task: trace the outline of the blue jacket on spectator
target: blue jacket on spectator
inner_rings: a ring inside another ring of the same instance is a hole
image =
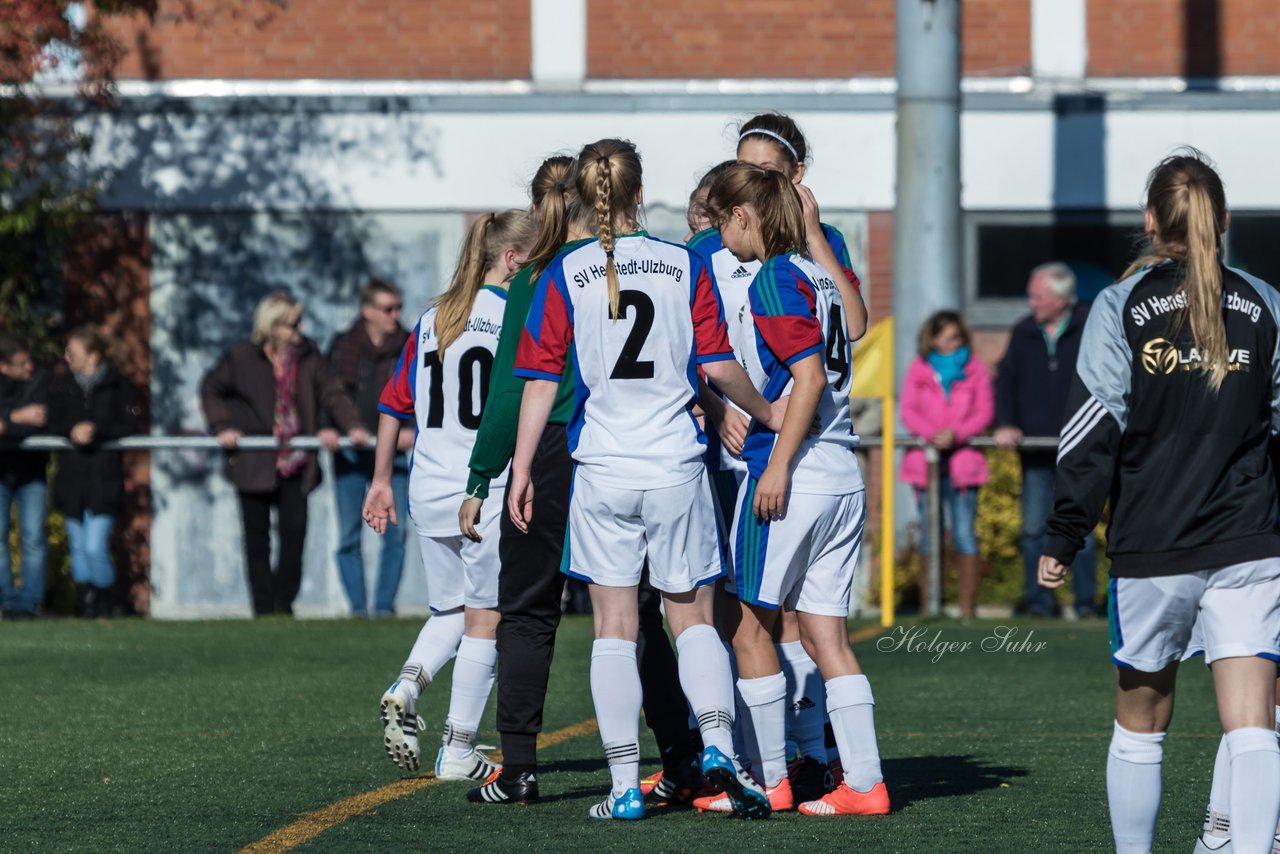
[[[1018,427],[1026,437],[1057,437],[1061,429],[1068,395],[1073,379],[1088,307],[1076,305],[1051,357],[1042,330],[1029,314],[1012,328],[1007,349],[999,364],[996,388],[995,427]],[[1023,451],[1024,464],[1053,465],[1057,454],[1050,450]]]

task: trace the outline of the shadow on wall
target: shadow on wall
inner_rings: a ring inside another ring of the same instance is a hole
[[[392,114],[374,122],[345,122],[336,133],[330,117],[302,112],[255,114],[253,105],[210,111],[195,103],[180,111],[152,112],[158,105],[131,102],[117,113],[84,119],[95,146],[94,161],[109,163],[102,174],[81,177],[102,181],[104,205],[144,208],[151,214],[111,214],[115,244],[77,254],[93,256],[66,291],[69,318],[108,327],[127,354],[127,373],[142,388],[152,433],[204,433],[197,392],[201,376],[228,345],[249,336],[254,306],[270,291],[285,288],[306,303],[303,331],[323,348],[356,317],[359,285],[371,274],[389,278],[405,288],[405,323],[411,324],[440,284],[461,235],[463,215],[370,214],[325,170],[359,156],[372,163],[372,180],[394,181],[368,153],[395,151],[394,159],[439,170],[434,135],[412,132]],[[129,517],[119,526],[138,610],[148,610],[148,578],[157,585],[162,607],[190,594],[208,597],[219,610],[235,612],[244,593],[238,510],[220,476],[221,456],[215,453],[157,452],[131,461]],[[307,550],[308,578],[330,576],[331,525],[314,527]],[[324,611],[332,592],[325,583],[310,590],[314,605]]]

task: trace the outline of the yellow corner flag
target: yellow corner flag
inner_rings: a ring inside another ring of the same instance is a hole
[[[882,402],[882,418],[883,424],[881,461],[880,530],[881,626],[888,627],[894,623],[894,557],[896,553],[894,511],[894,424],[895,420],[894,357],[894,325],[891,317],[879,321],[869,330],[853,352],[854,373],[850,395],[854,397],[880,398]]]
[[[893,395],[894,372],[893,361],[894,337],[892,318],[886,318],[873,325],[857,345],[852,354],[854,367],[850,395],[854,397],[882,398]]]

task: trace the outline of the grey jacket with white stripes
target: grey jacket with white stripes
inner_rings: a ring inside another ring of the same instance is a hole
[[[1217,393],[1211,390],[1185,316],[1180,264],[1165,262],[1143,270],[1101,292],[1088,318],[1060,441],[1053,510],[1048,523],[1047,554],[1069,566],[1111,499],[1111,516],[1107,537],[1112,577],[1146,577],[1178,574],[1280,556],[1276,476],[1267,450],[1270,439],[1280,431],[1280,294],[1266,282],[1236,269],[1223,268],[1223,315],[1227,332],[1229,372]]]

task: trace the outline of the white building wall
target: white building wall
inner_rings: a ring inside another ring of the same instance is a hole
[[[253,305],[266,287],[286,284],[307,300],[310,333],[323,342],[354,318],[356,289],[368,273],[388,275],[406,287],[408,306],[419,308],[448,280],[468,212],[527,204],[527,180],[544,156],[610,135],[635,140],[645,163],[645,202],[652,231],[679,240],[688,193],[704,170],[734,154],[737,122],[771,105],[787,110],[806,131],[814,160],[808,177],[827,219],[849,236],[855,267],[865,271],[868,211],[893,210],[895,177],[893,96],[868,84],[857,92],[790,94],[770,101],[758,95],[632,93],[389,99],[345,95],[315,102],[276,93],[232,112],[204,86],[198,98],[161,100],[153,110],[130,104],[118,114],[83,119],[94,140],[91,165],[107,171],[106,206],[152,211],[153,273],[153,408],[158,432],[202,431],[195,390],[200,376],[224,344],[246,334]],[[1264,157],[1280,143],[1280,95],[1259,93],[1220,96],[1068,95],[1034,91],[971,94],[962,122],[963,203],[967,211],[1045,211],[1066,207],[1137,210],[1149,168],[1179,145],[1194,144],[1215,158],[1237,209],[1280,210],[1280,175]],[[249,614],[234,493],[217,473],[218,456],[169,454],[153,465],[153,611],[157,618]],[[336,615],[346,611],[335,568],[331,492],[324,486],[314,495],[299,614]],[[425,593],[415,545],[410,544],[400,602],[402,612],[425,610]],[[372,537],[366,542],[367,567],[375,567]]]

